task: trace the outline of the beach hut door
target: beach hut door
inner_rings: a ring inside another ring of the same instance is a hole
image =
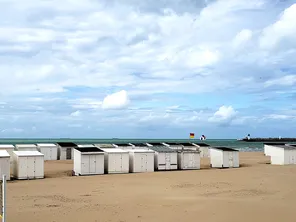
[[[141,172],[146,172],[147,170],[147,155],[145,154],[141,154]]]
[[[36,158],[34,157],[28,157],[26,158],[27,160],[27,174],[28,178],[34,178],[35,176],[35,172]]]
[[[89,155],[89,173],[96,173],[96,155]]]
[[[233,152],[229,152],[228,154],[229,158],[229,167],[233,167]]]
[[[187,169],[191,164],[191,157],[190,153],[184,153],[183,151],[182,155],[183,159],[183,166],[181,166],[185,169]]]
[[[66,159],[71,159],[71,148],[66,148]]]
[[[195,166],[195,157],[194,159],[195,155],[192,153],[187,154],[189,155],[189,162],[188,167],[191,168]]]
[[[295,162],[295,158],[294,160],[295,156],[294,158],[294,152],[290,152],[290,163],[288,164],[294,164]]]
[[[166,169],[170,169],[171,167],[170,168],[171,162],[171,157],[170,153],[165,153],[165,161]]]

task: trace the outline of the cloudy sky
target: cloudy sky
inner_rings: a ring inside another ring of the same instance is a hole
[[[89,0],[0,0],[0,137],[33,137],[124,138],[188,138],[190,132],[194,132],[197,136],[204,134],[209,138],[240,138],[249,133],[253,136],[296,136],[296,1],[285,0]]]

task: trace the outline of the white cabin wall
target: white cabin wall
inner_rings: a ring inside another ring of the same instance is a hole
[[[129,153],[124,153],[120,154],[122,155],[121,170],[121,173],[129,173]]]
[[[76,175],[81,174],[81,154],[78,150],[74,150],[74,163],[73,161],[74,166],[73,169]]]
[[[1,157],[0,160],[0,180],[2,180],[2,176],[5,175],[6,175],[6,179],[9,180],[10,180],[11,171],[10,173],[11,166],[10,168],[11,163],[10,158],[12,157]]]
[[[234,167],[239,167],[240,165],[239,152],[235,151],[234,153],[233,151],[233,161]]]
[[[271,164],[276,165],[284,165],[285,163],[285,151],[281,148],[273,148],[271,154]]]
[[[227,168],[229,167],[229,151],[222,151],[223,155],[223,163],[222,167]]]
[[[222,167],[223,163],[223,152],[219,150],[213,149],[208,150],[210,151],[211,163],[212,167],[218,167],[218,168]]]
[[[35,173],[34,178],[44,178],[44,156],[35,156]]]

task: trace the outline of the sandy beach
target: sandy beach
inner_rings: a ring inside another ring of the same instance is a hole
[[[39,221],[48,222],[86,221],[115,222],[132,222],[137,221],[164,222],[169,221],[174,222],[187,221],[223,222],[236,221],[245,222],[260,221],[277,222],[281,221],[290,222],[295,222],[296,190],[296,166],[273,166],[269,164],[269,159],[261,153],[240,153],[241,168],[233,169],[209,169],[209,159],[203,159],[201,170],[112,175],[84,176],[79,177],[71,176],[72,161],[45,161],[45,173],[46,179],[36,180],[14,181],[8,182],[7,221],[12,222],[35,222]]]

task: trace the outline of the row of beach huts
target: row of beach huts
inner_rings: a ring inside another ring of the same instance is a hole
[[[130,173],[151,172],[165,170],[189,170],[200,169],[200,158],[206,157],[210,157],[211,161],[211,167],[216,168],[226,168],[239,167],[239,151],[228,147],[211,147],[207,144],[203,143],[168,143],[156,142],[146,143],[90,144],[76,144],[72,142],[60,142],[49,144],[27,144],[5,145],[0,145],[0,162],[1,170],[0,174],[10,175],[13,179],[37,179],[44,178],[44,161],[59,160],[73,160],[73,175],[91,175],[121,173]],[[11,178],[7,176],[8,181]]]

